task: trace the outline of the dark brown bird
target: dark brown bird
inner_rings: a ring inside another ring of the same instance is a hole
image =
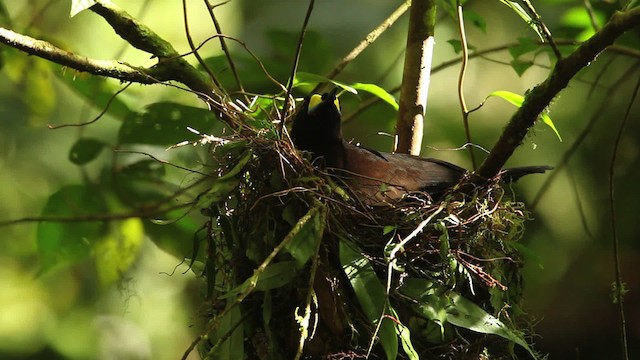
[[[370,204],[385,202],[394,202],[401,199],[407,194],[413,192],[427,193],[432,199],[437,199],[448,189],[458,183],[467,170],[454,164],[441,160],[403,154],[383,153],[353,145],[343,140],[341,129],[341,115],[336,94],[337,88],[321,95],[315,94],[306,98],[294,119],[291,134],[292,139],[297,149],[312,152],[314,159],[320,158],[326,167],[332,170],[335,175],[341,177],[363,202]],[[547,166],[530,166],[502,170],[502,181],[514,181],[525,175],[533,173],[542,173],[553,168]]]

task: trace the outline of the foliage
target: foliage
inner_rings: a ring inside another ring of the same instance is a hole
[[[144,239],[148,236],[157,246],[185,262],[203,281],[200,336],[194,340],[203,356],[210,359],[320,357],[357,358],[372,354],[379,358],[537,358],[530,344],[533,333],[529,318],[520,307],[525,247],[520,241],[529,212],[494,181],[485,187],[456,188],[435,204],[419,193],[409,202],[381,209],[362,205],[352,195],[350,189],[296,151],[281,128],[285,92],[275,79],[286,81],[298,33],[272,29],[265,38],[269,50],[258,56],[243,50],[231,53],[248,93],[241,93],[224,54],[207,57],[198,65],[202,74],[211,69],[226,94],[220,99],[205,99],[206,107],[184,104],[170,95],[142,107],[120,95],[127,87],[101,77],[61,70],[44,60],[19,55],[15,50],[0,47],[0,66],[9,81],[25,89],[24,106],[30,110],[30,125],[38,125],[55,111],[55,87],[70,91],[100,113],[91,123],[105,115],[118,121],[116,137],[81,133],[71,144],[67,158],[84,176],[81,184],[67,184],[51,190],[43,206],[35,234],[39,258],[38,273],[47,276],[62,268],[79,268],[89,263],[99,289],[106,289],[123,283],[145,254]],[[398,102],[387,84],[373,84],[362,74],[347,74],[337,81],[321,75],[330,69],[332,42],[316,31],[308,31],[293,84],[296,96],[307,92],[320,83],[330,82],[352,94],[344,103],[383,101],[382,111],[370,111],[364,119],[381,122],[399,108]],[[541,63],[555,64],[553,49],[539,42],[546,39],[540,19],[517,2],[501,0],[535,31],[508,47],[511,68],[520,76]],[[583,40],[596,32],[591,19],[572,7],[561,17],[559,31],[572,35],[573,40]],[[497,96],[521,108],[528,95],[494,88],[479,95]],[[466,18],[485,34],[493,26],[474,11],[465,11]],[[595,25],[601,26],[615,9],[601,4],[594,10]],[[72,16],[90,8],[96,1],[72,1]],[[557,52],[568,55],[578,45],[572,40],[558,45]],[[560,133],[545,111],[540,117],[560,139]],[[628,288],[614,284],[613,297],[617,303]],[[0,0],[0,26],[8,22],[8,13]],[[455,16],[456,1],[443,1],[445,8]],[[460,39],[449,40],[457,52],[462,50]],[[554,116],[559,128],[566,126]]]

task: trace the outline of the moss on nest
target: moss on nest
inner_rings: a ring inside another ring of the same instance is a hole
[[[427,358],[460,359],[531,357],[534,353],[523,339],[529,321],[519,307],[522,292],[521,269],[523,262],[518,249],[528,215],[522,203],[513,201],[496,182],[464,192],[454,188],[441,201],[431,204],[418,194],[394,206],[369,207],[360,203],[340,181],[314,166],[286,140],[277,140],[276,129],[262,122],[260,128],[245,128],[243,134],[211,142],[218,177],[207,192],[201,194],[198,205],[210,218],[205,246],[205,272],[208,304],[206,333],[209,338],[201,349],[204,358],[222,358],[229,352],[250,359],[280,359],[307,358],[327,359],[390,358]]]

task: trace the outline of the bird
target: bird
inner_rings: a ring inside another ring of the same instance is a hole
[[[404,199],[409,195],[417,193],[426,194],[430,202],[438,200],[447,190],[456,185],[468,171],[464,168],[444,160],[397,153],[386,153],[358,146],[344,140],[342,133],[342,118],[336,87],[329,92],[307,96],[294,117],[290,135],[294,145],[298,150],[310,152],[314,161],[329,170],[333,175],[342,179],[363,203],[371,205],[394,203]],[[534,173],[543,173],[553,168],[549,166],[527,166],[501,170],[501,179],[505,182],[515,181],[523,176]]]

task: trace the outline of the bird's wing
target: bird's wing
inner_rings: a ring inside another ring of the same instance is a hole
[[[428,193],[434,197],[457,183],[466,170],[453,164],[440,160],[401,154],[382,153],[359,147],[345,142],[345,163],[340,172],[344,177],[352,190],[367,198],[386,201],[395,201],[400,199],[408,192],[415,192],[422,191]]]

